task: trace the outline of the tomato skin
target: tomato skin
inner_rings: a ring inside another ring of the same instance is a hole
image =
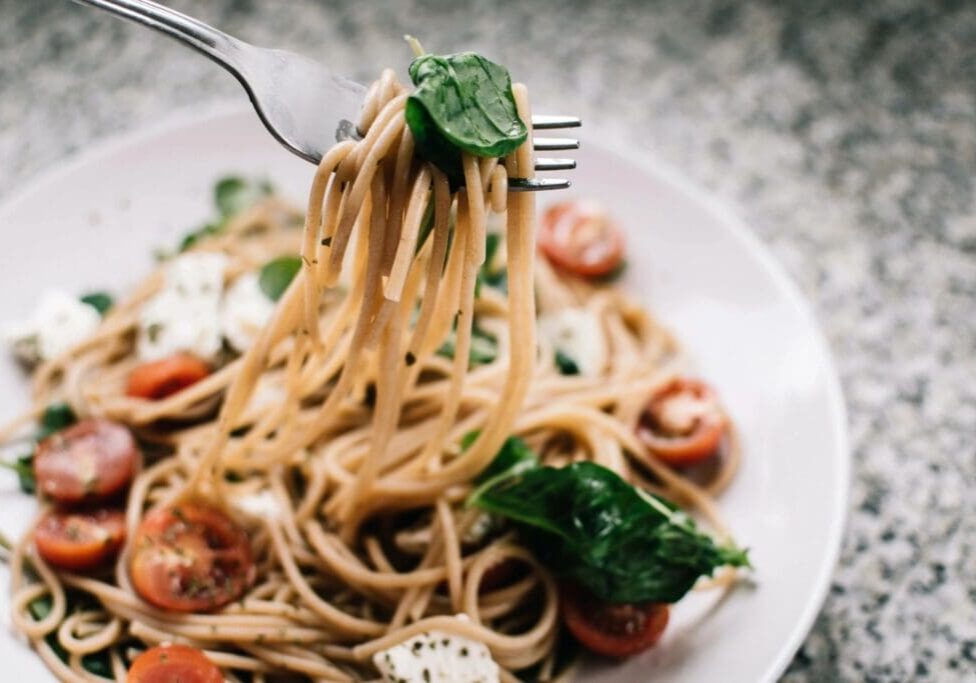
[[[245,532],[223,513],[212,507],[195,503],[185,503],[151,510],[139,526],[132,548],[130,575],[136,592],[146,601],[163,609],[180,612],[194,612],[214,610],[239,598],[254,580],[255,570],[249,541]]]
[[[198,649],[183,645],[170,644],[153,647],[143,652],[133,661],[128,671],[126,683],[223,683],[224,679],[219,668]]]
[[[44,515],[34,528],[33,537],[36,549],[44,560],[57,568],[78,571],[93,569],[103,565],[115,557],[123,544],[125,536],[125,516],[121,509],[103,508],[90,511],[66,512],[53,510]]]
[[[76,503],[88,500],[103,499],[121,491],[132,480],[139,466],[140,456],[136,443],[129,430],[123,425],[104,419],[91,418],[83,420],[46,438],[38,444],[33,464],[38,491],[62,503]]]
[[[722,441],[728,430],[728,421],[720,407],[714,390],[703,381],[687,378],[678,378],[659,388],[650,399],[637,430],[638,436],[652,453],[673,467],[691,467],[718,455]],[[676,405],[683,403],[680,423],[676,423],[674,417]]]
[[[126,393],[130,396],[150,400],[160,400],[176,393],[207,377],[210,373],[210,367],[201,360],[189,354],[178,354],[167,358],[142,364],[133,369],[129,376]]]
[[[552,206],[543,214],[538,231],[539,247],[553,265],[574,275],[586,278],[600,278],[612,273],[622,264],[624,253],[624,241],[622,233],[599,206],[589,202],[570,200]]]
[[[593,653],[610,658],[623,658],[631,656],[651,647],[659,640],[669,621],[669,605],[660,603],[642,603],[611,604],[603,603],[580,588],[564,586],[560,593],[561,612],[563,620],[571,634],[585,647]]]

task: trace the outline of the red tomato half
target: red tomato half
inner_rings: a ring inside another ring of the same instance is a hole
[[[624,254],[624,242],[622,233],[599,206],[590,202],[568,201],[551,206],[543,215],[539,226],[538,241],[540,249],[555,266],[577,276],[594,278],[608,275],[621,265]]]
[[[210,375],[210,369],[208,365],[194,356],[187,354],[180,354],[137,366],[129,375],[126,395],[151,400],[157,400],[170,396]]]
[[[651,452],[672,466],[683,467],[696,464],[717,454],[728,427],[726,418],[719,405],[717,397],[712,388],[703,382],[692,379],[676,379],[657,390],[649,401],[638,428],[638,435]]]
[[[118,492],[128,484],[136,473],[139,461],[139,454],[134,438],[125,426],[105,419],[86,419],[48,437],[38,444],[33,465],[39,491],[62,503],[74,503],[89,499],[104,498]]]
[[[127,683],[223,683],[223,677],[219,668],[198,649],[182,645],[171,644],[151,648],[142,653],[132,662],[127,675]]]
[[[669,605],[657,603],[643,603],[607,604],[575,587],[564,588],[560,594],[563,620],[570,632],[582,645],[595,654],[615,658],[629,657],[651,647],[658,641],[669,620]]]
[[[101,509],[85,512],[48,512],[37,524],[32,535],[38,552],[45,561],[59,568],[77,571],[92,569],[104,564],[115,557],[124,542],[125,532],[124,512],[119,509]]]
[[[239,598],[255,578],[255,569],[247,534],[224,514],[216,509],[200,504],[187,503],[151,510],[139,526],[133,545],[130,572],[134,587],[143,599],[161,608],[181,612],[209,611],[220,607]]]

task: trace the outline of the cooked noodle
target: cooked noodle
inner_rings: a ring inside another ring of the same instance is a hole
[[[165,399],[148,401],[125,396],[125,378],[137,363],[133,345],[141,307],[161,286],[162,272],[153,273],[107,316],[95,336],[34,372],[34,408],[3,434],[9,437],[54,400],[67,400],[78,415],[106,417],[128,425],[140,438],[174,453],[143,468],[128,493],[126,523],[129,540],[149,507],[192,497],[218,503],[248,530],[259,576],[241,600],[210,614],[180,614],[152,607],[135,594],[127,571],[131,548],[124,547],[113,574],[86,576],[49,569],[26,536],[12,552],[13,621],[59,679],[78,683],[103,679],[84,669],[82,655],[108,650],[115,680],[122,681],[133,649],[169,641],[198,647],[233,676],[249,671],[254,681],[286,671],[320,681],[375,679],[371,655],[430,629],[462,635],[486,644],[509,682],[515,671],[541,662],[543,680],[556,675],[552,660],[558,630],[556,584],[550,573],[506,533],[482,544],[465,541],[479,514],[463,506],[473,478],[487,466],[509,435],[520,435],[551,465],[590,459],[703,515],[720,534],[727,534],[712,500],[730,480],[739,457],[734,443],[708,486],[700,486],[657,461],[634,435],[646,396],[685,367],[669,332],[612,285],[591,285],[563,276],[534,255],[534,194],[507,192],[507,178],[532,176],[532,139],[502,161],[463,155],[465,187],[453,194],[443,173],[417,158],[403,113],[407,92],[388,71],[371,87],[363,112],[363,140],[341,142],[325,155],[314,175],[302,232],[292,227],[301,215],[277,199],[268,199],[235,218],[223,233],[195,246],[229,256],[228,281],[259,266],[269,255],[300,252],[304,264],[253,345],[204,380]],[[541,312],[574,305],[595,315],[608,353],[597,376],[564,376],[536,358],[552,358],[553,349],[535,335],[536,293]],[[475,298],[476,276],[484,258],[490,214],[503,215],[508,294],[486,289]],[[487,569],[511,557],[528,569],[515,583],[483,592],[478,589]],[[495,361],[468,369],[474,319],[499,342]],[[259,495],[274,501],[274,514],[252,514],[237,502]],[[43,595],[51,598],[50,613],[36,621],[28,606]],[[86,609],[68,614],[67,591],[88,596]],[[524,86],[513,88],[522,120],[531,119]],[[435,352],[452,332],[455,346],[453,361]],[[433,204],[433,229],[421,243],[425,209]],[[390,553],[414,558],[414,568],[401,571]],[[476,429],[479,435],[460,458],[460,439]],[[68,656],[63,662],[47,640],[52,634]]]

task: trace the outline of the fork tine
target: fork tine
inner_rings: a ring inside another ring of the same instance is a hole
[[[571,170],[576,168],[576,160],[568,158],[550,158],[540,157],[535,159],[535,170],[540,171]]]
[[[537,130],[546,130],[553,129],[577,127],[581,126],[581,121],[579,117],[572,116],[552,115],[534,115],[532,118],[532,127]]]
[[[543,137],[533,139],[534,149],[537,151],[546,151],[565,150],[578,149],[580,145],[579,140],[572,138],[553,138]]]
[[[537,191],[565,189],[570,187],[570,181],[565,179],[535,178],[509,178],[507,186],[509,191]]]

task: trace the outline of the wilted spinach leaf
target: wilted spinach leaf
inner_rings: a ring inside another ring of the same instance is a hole
[[[32,494],[36,492],[36,481],[33,469],[33,460],[34,456],[32,453],[18,457],[14,462],[0,462],[0,466],[7,468],[15,472],[18,478],[18,482],[21,489],[24,493]]]
[[[502,241],[503,237],[500,233],[489,232],[486,236],[485,260],[478,272],[476,281],[475,296],[480,296],[482,286],[489,286],[505,293],[508,285],[506,268],[502,265],[496,264],[494,260]]]
[[[474,366],[486,364],[493,362],[497,356],[498,351],[496,338],[474,325],[472,332],[469,350],[469,366]],[[456,331],[452,330],[437,352],[438,355],[454,359],[456,344]]]
[[[94,307],[103,317],[112,306],[114,302],[113,297],[105,291],[95,291],[80,297],[80,301]]]
[[[204,239],[222,232],[226,226],[228,220],[236,214],[250,207],[260,200],[274,193],[274,187],[266,180],[253,180],[235,176],[228,176],[218,180],[214,187],[214,203],[218,213],[216,218],[185,234],[177,246],[176,253],[182,253]],[[172,255],[163,251],[156,256],[159,258],[167,258]]]
[[[273,193],[273,188],[267,180],[250,180],[237,176],[230,176],[220,179],[214,186],[214,202],[222,217],[226,218],[250,207],[259,200]]]
[[[277,301],[287,289],[293,279],[300,269],[302,264],[301,258],[297,256],[282,256],[266,263],[261,269],[259,276],[259,285],[262,291],[273,301]]]
[[[54,433],[74,424],[77,420],[75,413],[68,404],[61,402],[49,404],[41,416],[39,429],[34,437],[35,441],[40,441]],[[33,469],[34,452],[19,457],[13,462],[0,461],[0,466],[10,469],[17,474],[21,491],[30,494],[36,493],[36,482]]]
[[[416,88],[407,101],[405,116],[415,140],[418,155],[432,162],[448,176],[453,186],[463,185],[463,173],[460,162],[460,151],[483,157],[505,156],[517,148],[527,138],[527,127],[518,115],[508,70],[476,53],[469,52],[442,56],[424,55],[415,58],[408,70]]]
[[[112,675],[110,658],[107,650],[87,654],[82,657],[82,666],[90,673],[110,679]],[[28,610],[35,621],[40,621],[47,617],[54,605],[50,595],[46,594],[28,603]],[[67,595],[67,613],[70,614],[76,611],[93,608],[99,604],[91,605],[91,599],[79,598],[78,594],[69,591]],[[44,637],[47,643],[62,661],[68,662],[68,653],[61,644],[57,635],[57,630]]]
[[[41,417],[40,424],[40,429],[37,435],[37,439],[41,440],[54,433],[74,424],[77,420],[75,413],[69,404],[62,402],[56,402],[48,405],[45,409]]]
[[[575,581],[606,602],[676,602],[687,593],[698,579],[725,565],[748,566],[747,552],[732,546],[719,546],[708,535],[701,533],[687,515],[625,482],[611,470],[590,462],[579,462],[562,468],[538,467],[513,470],[511,475],[502,475],[481,486],[468,498],[470,504],[513,521],[525,543],[543,563],[558,575]]]
[[[579,375],[580,371],[578,366],[574,359],[560,349],[556,349],[554,356],[554,361],[560,373],[560,374],[569,376],[574,375]]]

